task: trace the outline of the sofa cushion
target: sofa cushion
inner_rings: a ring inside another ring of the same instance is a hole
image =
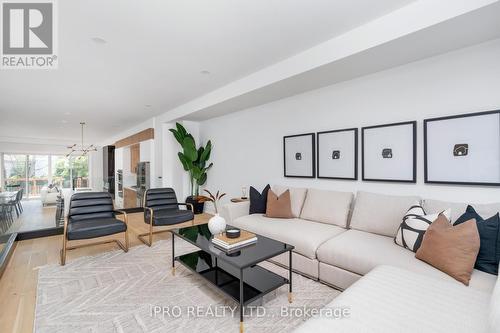
[[[346,228],[350,209],[353,197],[353,194],[349,192],[343,192],[323,190],[313,189],[308,189],[305,201],[299,218],[336,225]]]
[[[438,218],[433,222],[426,232],[423,239],[421,247],[416,251],[416,258],[424,261],[436,268],[446,273],[466,285],[468,285],[473,271],[476,258],[479,252],[480,244],[480,239],[475,220],[470,220],[458,225],[452,225],[448,219],[441,213]]]
[[[421,244],[426,231],[429,227],[438,217],[440,213],[435,213],[426,215],[426,213],[420,205],[415,205],[410,208],[404,217],[395,237],[394,240],[396,244],[405,248],[413,252],[417,251]],[[445,215],[448,220],[450,220],[451,210],[449,209],[441,213]]]
[[[423,206],[426,212],[439,212],[451,208],[452,212],[451,217],[451,221],[454,223],[466,210],[469,204],[465,203],[448,202],[444,201],[429,199],[423,199]],[[493,203],[489,204],[470,204],[475,209],[478,214],[486,218],[494,215],[500,211],[500,203]]]
[[[271,190],[268,192],[267,201],[266,212],[265,216],[273,218],[286,218],[284,219],[294,218],[291,210],[291,205],[290,194],[289,190],[287,190],[278,196]]]
[[[268,218],[260,214],[254,214],[237,218],[232,223],[233,226],[259,234],[295,246],[295,252],[312,259],[316,258],[316,251],[319,246],[326,241],[339,234],[345,232],[345,229],[332,225],[304,220],[295,218],[291,219]]]
[[[317,252],[318,261],[331,265],[362,275],[366,274],[378,265],[390,265],[410,270],[422,274],[445,279],[461,284],[450,276],[415,258],[414,253],[395,244],[391,237],[383,236],[356,230],[349,230],[322,244],[319,248]],[[496,276],[478,270],[474,270],[470,282],[470,287],[477,289],[491,292],[494,287]]]
[[[487,332],[487,325],[489,294],[468,288],[463,285],[429,277],[406,270],[387,266],[379,266],[364,277],[359,280],[328,304],[325,308],[338,309],[349,309],[349,315],[339,319],[333,317],[321,316],[308,320],[294,331],[300,333],[312,332],[316,333],[345,332],[375,332],[386,333],[413,332],[456,333]]]
[[[395,196],[358,191],[356,198],[354,209],[350,224],[350,228],[393,237],[395,236],[402,220],[409,207],[420,202],[419,198],[415,196]]]
[[[490,303],[489,326],[490,332],[500,332],[500,274],[497,279],[496,285],[492,294],[491,300]]]
[[[475,264],[475,268],[491,274],[498,274],[500,255],[500,217],[498,213],[491,217],[486,219],[484,219],[477,213],[473,207],[469,205],[465,213],[456,220],[455,225],[458,225],[472,219],[476,221],[480,239],[480,249]]]
[[[270,185],[268,184],[262,191],[262,193],[260,193],[252,186],[250,186],[249,197],[250,197],[250,201],[249,214],[262,213],[266,213],[267,199],[268,192],[270,189]]]
[[[300,188],[290,187],[278,185],[272,185],[272,189],[276,195],[280,195],[286,191],[287,189],[290,190],[291,206],[293,216],[297,218],[299,217],[303,206],[307,191],[307,188]]]

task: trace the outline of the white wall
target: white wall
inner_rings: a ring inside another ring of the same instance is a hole
[[[350,191],[363,190],[386,193],[405,194],[418,194],[424,197],[467,202],[485,202],[500,201],[500,188],[427,185],[423,183],[423,136],[422,119],[431,117],[489,110],[500,109],[500,39],[490,42],[345,82],[232,114],[202,122],[200,129],[200,140],[212,139],[214,146],[212,157],[215,166],[209,173],[207,187],[228,192],[228,197],[241,195],[241,186],[255,185],[260,189],[267,183],[277,183],[299,186]],[[397,122],[409,120],[418,120],[418,184],[395,184],[379,182],[345,181],[287,178],[283,177],[282,137],[286,135]]]

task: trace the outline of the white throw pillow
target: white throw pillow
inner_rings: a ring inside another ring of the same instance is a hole
[[[426,214],[422,206],[417,203],[415,203],[406,213],[395,237],[394,240],[396,244],[416,253],[421,244],[425,233],[428,228],[438,217],[442,213],[450,221],[451,209],[448,209],[440,213]]]
[[[301,212],[307,192],[307,188],[297,188],[278,185],[273,185],[272,188],[273,192],[278,196],[280,195],[288,189],[290,191],[290,195],[292,215],[296,218],[300,217]]]

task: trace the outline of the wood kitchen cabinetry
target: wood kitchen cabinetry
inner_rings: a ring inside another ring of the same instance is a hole
[[[128,188],[125,187],[124,190],[123,208],[133,208],[137,207],[137,193],[135,190]]]
[[[140,161],[140,146],[139,144],[135,144],[130,146],[130,169],[132,173],[136,174],[137,172],[137,165]]]

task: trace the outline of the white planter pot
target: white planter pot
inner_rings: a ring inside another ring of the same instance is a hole
[[[213,235],[219,234],[225,231],[226,226],[226,222],[225,219],[218,214],[217,214],[211,218],[210,219],[208,223],[208,227],[210,231]]]

